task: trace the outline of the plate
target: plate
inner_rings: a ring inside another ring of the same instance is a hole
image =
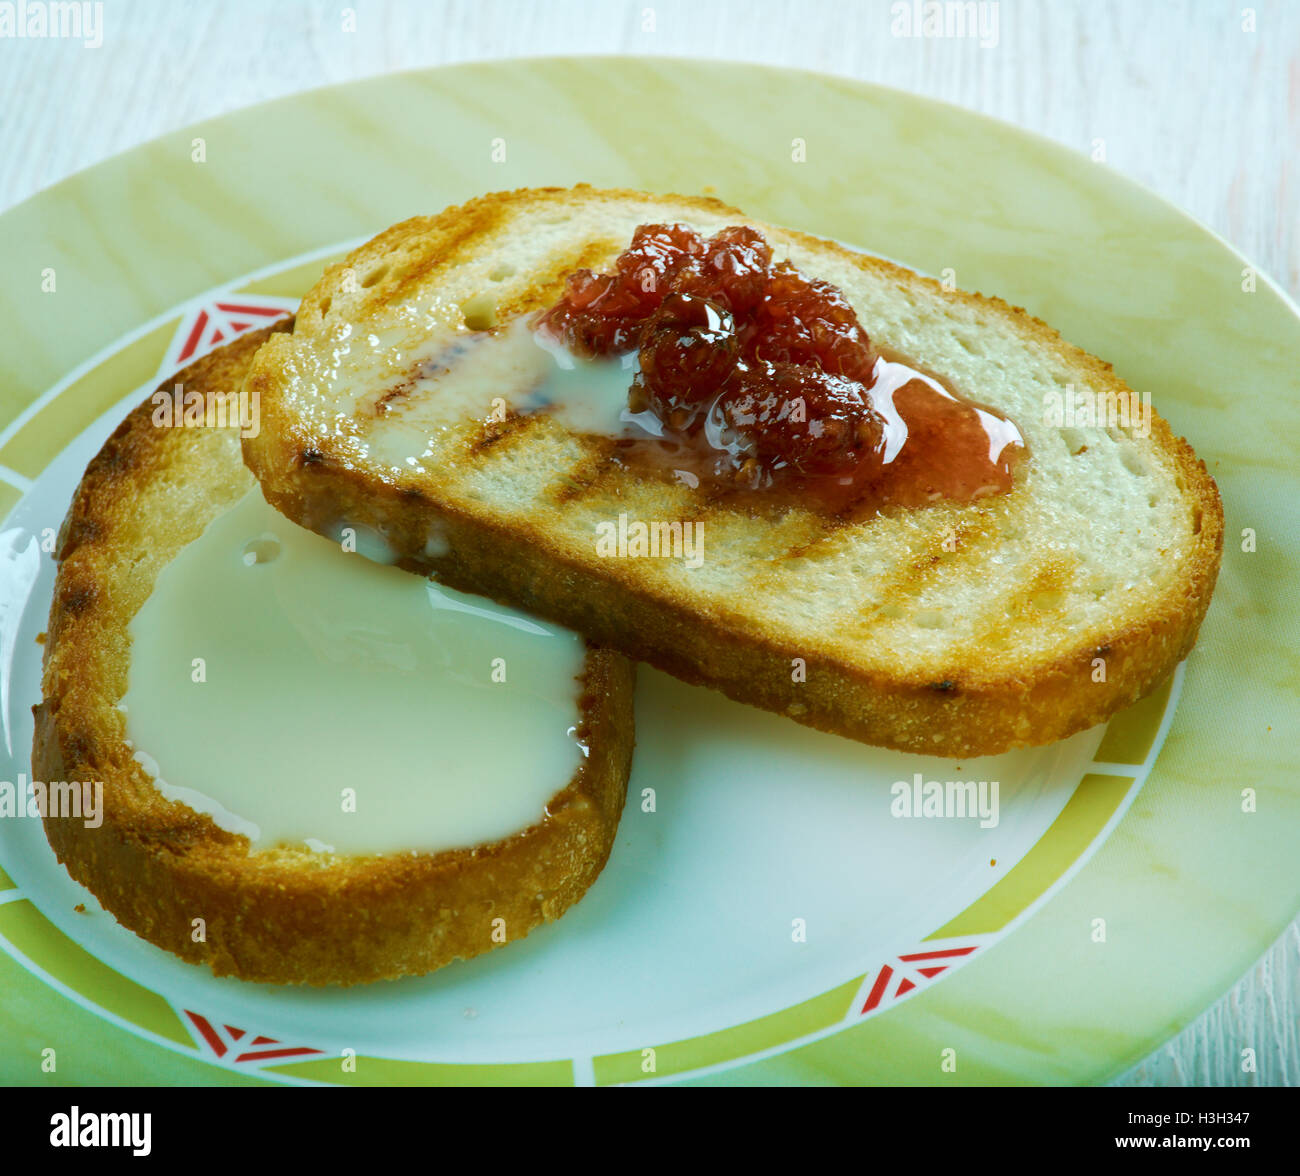
[[[1105,1081],[1137,1061],[1219,995],[1266,949],[1300,905],[1300,790],[1278,767],[1297,746],[1297,602],[1282,590],[1295,567],[1297,480],[1285,438],[1300,435],[1293,389],[1300,319],[1270,282],[1204,229],[1107,169],[1022,132],[928,100],[821,75],[728,63],[618,57],[527,59],[400,74],[295,96],[181,131],[77,175],[0,218],[0,304],[14,327],[0,346],[0,570],[0,696],[8,781],[30,772],[31,718],[53,571],[52,541],[84,464],[132,404],[189,358],[294,305],[330,259],[392,222],[501,188],[578,183],[715,194],[755,216],[854,244],[1026,307],[1114,366],[1196,445],[1223,490],[1229,535],[1219,586],[1196,651],[1163,689],[1105,725],[1051,747],[958,764],[887,753],[822,735],[642,669],[637,693],[638,748],[627,811],[608,868],[575,910],[517,945],[427,977],[349,990],[300,991],[215,979],[126,933],[55,863],[36,820],[0,819],[0,980],[11,995],[0,1014],[3,1077],[13,1082],[500,1083],[1045,1083]],[[902,816],[901,799],[920,780],[998,781],[996,813],[948,819]]]

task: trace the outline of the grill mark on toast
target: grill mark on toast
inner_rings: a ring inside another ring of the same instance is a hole
[[[492,450],[494,456],[513,447],[539,423],[537,414],[526,414],[510,413],[502,420],[490,419],[480,423],[478,429],[465,441],[464,456],[471,461],[477,461]]]
[[[820,518],[814,515],[809,515],[807,525],[809,537],[789,546],[778,562],[806,558],[844,530],[846,526],[844,520],[837,518]]]
[[[828,544],[844,532],[844,524],[840,519],[822,517],[802,511],[792,522],[793,510],[772,525],[778,530],[773,537],[775,542],[786,542],[786,549],[751,576],[747,582],[749,589],[760,595],[778,592],[789,577],[798,573],[789,566],[792,562],[807,559],[823,552]],[[794,532],[793,536],[782,534],[787,527]]]
[[[451,374],[459,361],[465,358],[470,348],[479,346],[489,337],[495,335],[495,330],[454,338],[433,355],[410,365],[405,374],[374,400],[368,407],[364,403],[359,406],[353,418],[362,421],[369,417],[378,417],[391,411],[414,390],[418,382],[423,379],[434,380]]]
[[[995,529],[987,516],[981,515],[976,518],[964,519],[955,526],[929,536],[923,548],[908,562],[900,566],[896,584],[917,590],[922,587],[937,574],[938,570],[971,563],[983,543],[994,535]]]
[[[608,480],[624,468],[617,460],[617,445],[612,438],[591,437],[585,440],[591,452],[561,474],[544,491],[547,498],[557,506],[576,503],[599,492]]]
[[[923,586],[943,568],[944,573],[964,564],[972,575],[978,569],[971,566],[980,549],[998,536],[996,530],[987,523],[965,525],[956,532],[960,536],[955,553],[944,548],[951,532],[936,537],[899,567],[873,595],[876,599],[859,614],[857,632],[867,633],[882,625],[916,623],[909,611]],[[1044,595],[1066,591],[1076,578],[1077,560],[1055,555],[1039,559],[1011,598],[1002,597],[974,623],[973,634],[966,645],[969,650],[989,649],[999,651],[1011,644],[1017,632],[1054,622],[1057,609],[1036,607],[1035,602]],[[942,677],[925,683],[929,692],[950,698],[962,692],[965,669],[973,663],[954,649],[954,657]]]
[[[371,409],[371,414],[375,416],[386,414],[390,409],[394,402],[407,396],[413,388],[415,383],[415,375],[413,374],[397,384],[392,386],[375,401]]]
[[[943,528],[928,535],[923,544],[904,559],[897,561],[885,575],[871,584],[872,599],[862,607],[850,629],[857,632],[873,630],[881,624],[906,619],[907,610],[927,584],[939,574],[963,568],[973,575],[976,569],[972,566],[978,554],[998,533],[992,518],[982,512],[975,517],[962,519],[956,526]]]
[[[484,203],[464,206],[461,215],[434,238],[425,240],[415,237],[423,247],[422,252],[416,259],[398,263],[378,286],[384,297],[375,300],[390,303],[397,302],[413,286],[422,286],[444,270],[452,270],[464,260],[480,255],[488,248],[484,240],[506,219],[504,207],[498,204]],[[380,253],[372,262],[388,256]]]
[[[1074,579],[1071,561],[1058,556],[1043,560],[1038,566],[1029,584],[1012,598],[1017,605],[1032,604],[1034,598],[1041,594],[1066,589]]]
[[[567,250],[553,255],[539,266],[528,284],[511,292],[510,297],[498,306],[498,318],[504,320],[545,307],[556,301],[562,292],[567,276],[578,269],[595,269],[618,255],[626,246],[613,238],[586,242],[578,250]]]
[[[1000,648],[1012,643],[1017,632],[1052,623],[1056,609],[1037,607],[1034,602],[1043,596],[1067,591],[1077,578],[1078,560],[1056,555],[1039,560],[1020,589],[985,613],[976,626],[974,640],[976,644]]]

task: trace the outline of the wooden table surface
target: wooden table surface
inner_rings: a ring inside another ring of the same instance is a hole
[[[1005,0],[977,5],[985,17],[983,38],[899,38],[889,32],[903,5],[885,0],[659,0],[447,0],[443,2],[257,3],[252,0],[107,0],[102,6],[101,43],[0,38],[0,211],[90,164],[197,120],[294,91],[398,69],[529,54],[619,52],[721,57],[819,69],[930,95],[1015,123],[1090,155],[1103,150],[1106,164],[1151,188],[1221,235],[1300,301],[1300,2],[1263,0],[1250,7],[1235,0]],[[1119,1080],[1125,1085],[1300,1085],[1300,924],[1298,920],[1236,986],[1189,1027]],[[1240,1056],[1246,1046],[1256,1049],[1258,1072],[1242,1074]]]

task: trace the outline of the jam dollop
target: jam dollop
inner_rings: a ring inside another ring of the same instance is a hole
[[[708,238],[681,224],[641,224],[609,274],[580,269],[569,276],[561,299],[538,318],[535,328],[579,355],[593,357],[637,353],[638,368],[629,391],[629,410],[658,420],[659,465],[687,464],[699,475],[739,490],[781,490],[836,514],[873,512],[887,505],[918,506],[945,498],[963,501],[1011,489],[1013,464],[1025,446],[1013,423],[956,395],[933,377],[877,352],[845,295],[832,283],[807,277],[787,260],[775,262],[764,235],[747,226],[728,226]]]

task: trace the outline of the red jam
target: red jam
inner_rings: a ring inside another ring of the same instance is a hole
[[[657,462],[688,464],[691,474],[739,490],[780,490],[833,514],[869,515],[888,505],[915,507],[942,499],[964,501],[1011,489],[1013,465],[1025,446],[1012,421],[960,398],[931,376],[878,354],[844,295],[832,284],[806,277],[787,261],[773,263],[770,246],[759,232],[744,226],[727,227],[706,240],[685,225],[641,225],[610,273],[574,272],[560,301],[541,316],[536,327],[578,354],[592,357],[638,352],[639,367],[628,397],[632,413],[652,413],[662,427]]]

